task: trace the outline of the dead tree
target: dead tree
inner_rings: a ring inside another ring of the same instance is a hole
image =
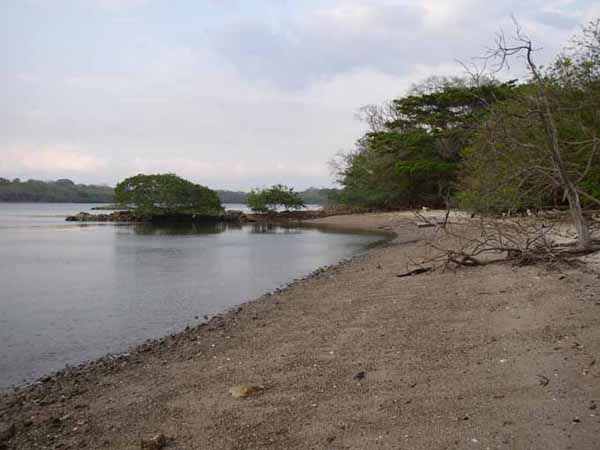
[[[577,233],[578,246],[581,251],[589,251],[593,246],[592,238],[589,227],[584,216],[579,193],[575,182],[570,174],[566,163],[564,159],[553,109],[550,100],[546,81],[533,59],[534,48],[531,40],[523,34],[519,25],[515,20],[516,35],[512,43],[508,43],[503,33],[498,34],[496,40],[496,48],[486,57],[497,61],[497,71],[507,66],[508,59],[520,55],[524,55],[526,60],[528,70],[532,76],[532,81],[536,88],[535,100],[540,122],[543,124],[547,150],[554,169],[558,175],[558,179],[568,201],[570,213]]]
[[[398,276],[405,276],[423,273],[438,269],[444,271],[461,267],[474,267],[506,262],[519,266],[535,264],[546,264],[567,263],[576,258],[593,250],[584,251],[572,244],[572,234],[561,230],[561,216],[548,217],[543,220],[537,217],[493,218],[484,216],[478,218],[456,217],[449,220],[447,215],[444,219],[427,219],[418,213],[417,219],[434,225],[421,241],[427,250],[425,256],[419,260],[410,262],[419,269],[410,270]]]

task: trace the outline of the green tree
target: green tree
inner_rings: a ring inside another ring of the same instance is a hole
[[[363,109],[363,116],[372,129],[358,141],[355,150],[342,155],[334,164],[334,170],[343,189],[339,196],[342,203],[364,207],[387,208],[413,207],[422,205],[439,206],[444,205],[456,180],[462,150],[471,143],[479,125],[487,115],[489,105],[510,95],[515,82],[501,83],[490,81],[479,84],[470,84],[461,79],[432,78],[417,86],[407,96],[396,99],[380,108],[368,107]]]
[[[298,193],[292,188],[279,184],[266,189],[253,189],[247,196],[246,200],[249,207],[256,212],[271,213],[276,211],[280,206],[286,210],[293,209],[300,209],[305,206],[304,202]]]
[[[121,181],[115,188],[115,201],[122,205],[132,207],[136,214],[144,216],[195,215],[204,215],[215,216],[224,213],[217,193],[204,186],[192,183],[173,174],[164,174],[148,175],[140,174]]]

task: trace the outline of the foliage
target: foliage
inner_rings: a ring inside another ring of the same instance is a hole
[[[213,216],[222,214],[223,210],[218,195],[207,187],[192,183],[173,174],[164,174],[148,175],[140,174],[121,181],[115,188],[115,202],[132,207],[137,214],[145,216],[196,215],[208,215]]]
[[[303,191],[299,191],[298,194],[305,204],[327,205],[333,203],[339,190],[331,188],[321,188],[311,187]],[[222,203],[235,203],[246,204],[248,193],[240,191],[216,190]]]
[[[444,205],[449,196],[456,179],[463,149],[473,141],[479,125],[486,117],[490,104],[508,98],[514,87],[514,82],[503,83],[488,81],[478,85],[460,79],[432,78],[420,86],[415,87],[409,95],[394,100],[380,110],[372,108],[366,109],[367,121],[371,127],[370,131],[358,141],[356,148],[352,151],[341,155],[334,163],[334,170],[343,189],[339,197],[342,203],[365,207],[388,208],[412,207],[425,205],[436,206]]]
[[[10,180],[0,177],[0,202],[43,202],[86,203],[107,203],[113,201],[114,192],[113,188],[107,186],[103,186],[76,184],[72,181],[67,179],[62,179],[55,181],[43,181],[31,179],[27,181],[22,181],[17,178]]]
[[[270,213],[276,211],[278,207],[282,207],[287,210],[292,209],[302,209],[305,205],[299,194],[289,187],[279,184],[266,189],[253,189],[247,196],[247,204],[253,211],[258,212]]]
[[[511,98],[495,104],[488,119],[481,128],[471,147],[464,151],[463,176],[460,185],[461,190],[460,201],[462,207],[484,212],[496,212],[540,207],[565,205],[564,183],[551,155],[551,144],[540,104],[539,89],[541,84],[544,89],[543,94],[548,100],[551,117],[557,132],[557,144],[567,169],[567,176],[573,181],[583,200],[591,205],[598,202],[593,198],[600,198],[600,155],[597,136],[600,132],[600,33],[597,22],[587,27],[569,50],[558,57],[552,66],[547,69],[539,81],[531,80],[514,90]]]

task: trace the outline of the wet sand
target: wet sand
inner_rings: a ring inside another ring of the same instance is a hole
[[[331,217],[315,221],[318,225],[395,232],[396,238],[340,265],[317,272],[282,291],[269,294],[210,320],[206,324],[140,347],[121,357],[107,357],[80,368],[70,369],[0,398],[0,447],[11,449],[141,449],[140,441],[163,432],[171,449],[599,449],[600,433],[600,281],[596,274],[576,267],[550,271],[540,267],[516,268],[503,264],[399,278],[425,252],[418,240],[420,233],[409,214],[387,213]],[[243,382],[265,386],[263,391],[245,399],[232,398],[228,389]]]

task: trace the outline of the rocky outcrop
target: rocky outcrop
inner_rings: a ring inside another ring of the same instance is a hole
[[[93,214],[86,212],[81,212],[75,215],[69,216],[65,220],[69,222],[153,222],[157,223],[170,222],[184,222],[188,221],[195,222],[217,222],[242,223],[246,221],[246,215],[241,211],[227,211],[223,214],[219,216],[201,215],[179,215],[165,216],[165,215],[143,218],[134,215],[132,211],[126,210],[119,210],[111,213],[101,214]]]
[[[355,213],[358,211],[342,208],[334,209],[309,210],[297,211],[288,211],[269,213],[247,213],[237,210],[227,210],[221,216],[198,215],[188,215],[158,216],[147,218],[136,217],[131,210],[117,210],[111,213],[101,214],[93,214],[86,212],[81,212],[75,215],[66,217],[66,220],[70,222],[157,222],[157,223],[174,221],[211,222],[244,223],[249,222],[272,223],[286,223],[317,219],[334,215],[342,215]]]
[[[124,210],[116,211],[106,214],[92,214],[85,212],[81,212],[75,215],[66,217],[66,221],[71,222],[139,222],[140,220],[133,215],[130,211]]]

